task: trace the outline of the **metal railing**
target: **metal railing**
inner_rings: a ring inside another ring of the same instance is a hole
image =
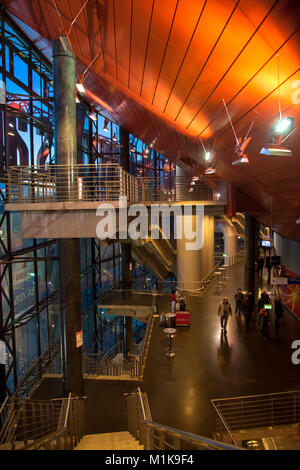
[[[46,351],[32,363],[32,365],[26,370],[24,375],[18,384],[14,391],[13,396],[18,397],[26,397],[32,394],[35,388],[40,382],[44,374],[48,372],[57,372],[61,370],[60,363],[60,341],[57,341],[52,349]]]
[[[129,354],[126,360],[123,355],[123,350],[120,346],[120,350],[116,353],[116,344],[105,354],[101,352],[97,353],[83,353],[83,372],[88,375],[98,375],[119,377],[120,376],[127,376],[138,380],[142,379],[147,358],[154,320],[151,314],[147,323],[140,353],[136,354]],[[119,343],[121,347],[121,342],[119,342]]]
[[[53,449],[60,450],[73,449],[85,433],[85,409],[86,397],[72,397],[70,393],[68,398],[64,398],[54,399],[50,401],[15,398],[5,405],[6,411],[5,417],[0,434],[0,449],[2,450]]]
[[[225,440],[230,436],[230,440],[234,439],[233,436],[235,431],[243,431],[256,428],[268,428],[278,426],[295,425],[300,423],[300,391],[285,392],[257,395],[211,400],[212,404],[217,414],[217,431],[221,438]]]
[[[175,202],[188,201],[218,201],[221,203],[227,202],[227,184],[218,177],[210,177],[200,176],[198,180],[191,185],[192,178],[188,176],[174,176],[172,180],[174,186],[170,189],[159,185],[159,181],[154,177],[139,177],[139,201]]]
[[[172,189],[164,188],[156,178],[138,177],[131,175],[116,163],[96,163],[86,165],[78,164],[71,167],[66,165],[24,166],[12,166],[7,169],[6,176],[3,180],[7,185],[7,202],[12,203],[72,202],[95,201],[117,201],[122,196],[126,196],[129,202],[168,202],[173,203],[183,201],[213,201],[222,204],[227,202],[227,184],[218,178],[201,176],[191,187],[191,177],[185,176],[174,177]]]
[[[238,447],[220,442],[204,437],[153,422],[148,402],[147,396],[139,387],[137,392],[125,396],[127,404],[128,431],[139,441],[140,445],[143,445],[145,450],[234,450],[238,450]]]
[[[175,290],[183,291],[189,295],[203,295],[206,290],[217,278],[216,272],[221,264],[221,262],[216,264],[210,272],[204,277],[200,280],[196,281],[157,281],[156,292],[158,294],[165,294],[163,295],[171,294],[172,291]]]
[[[218,263],[223,264],[229,266],[229,267],[239,263],[243,262],[244,258],[244,251],[241,251],[233,255],[224,255],[223,253],[219,253],[215,252],[214,255],[215,262],[220,262]]]

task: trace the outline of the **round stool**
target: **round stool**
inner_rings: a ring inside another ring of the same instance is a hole
[[[166,323],[166,327],[169,328],[175,328],[176,324],[176,314],[174,313],[168,313],[165,315]]]
[[[172,339],[175,335],[176,331],[176,329],[172,328],[166,328],[162,331],[167,335],[168,339],[168,348],[166,354],[166,356],[170,357],[174,357],[175,356],[175,352],[173,348],[172,347]]]
[[[227,280],[229,279],[228,272],[229,264],[224,264],[223,266],[225,269],[225,274],[224,279]]]
[[[215,275],[217,275],[218,283],[217,288],[221,288],[222,286],[221,282],[219,281],[221,281],[221,277],[222,273],[221,271],[217,271],[216,270]]]

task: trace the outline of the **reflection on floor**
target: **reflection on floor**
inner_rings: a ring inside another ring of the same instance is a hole
[[[291,344],[296,339],[300,339],[300,322],[289,313],[284,314],[279,331],[276,335],[273,322],[270,328],[270,337],[267,341],[263,339],[253,321],[249,330],[245,330],[244,318],[238,319],[233,315],[229,320],[227,337],[222,333],[217,315],[218,305],[223,295],[227,295],[234,306],[233,297],[236,289],[243,286],[243,265],[238,265],[230,269],[228,279],[224,288],[210,287],[202,297],[188,297],[187,308],[190,312],[191,327],[177,327],[174,343],[176,355],[170,358],[165,355],[167,343],[163,328],[159,326],[159,319],[155,320],[143,382],[140,384],[142,391],[147,393],[152,416],[155,422],[211,438],[216,429],[216,419],[214,410],[210,403],[211,399],[295,390],[299,389],[299,376],[300,366],[293,365],[291,361]],[[130,382],[85,380],[85,393],[88,397],[87,432],[91,434],[123,431],[127,429],[125,404],[123,394],[134,390],[139,384]],[[61,383],[46,379],[33,396],[40,399],[61,396]],[[299,447],[293,437],[273,437],[279,446],[283,445]],[[170,297],[159,297],[160,311],[170,312]],[[285,439],[290,439],[288,444]]]
[[[216,428],[214,411],[210,403],[210,399],[294,390],[299,389],[299,376],[300,366],[293,365],[291,361],[292,350],[291,345],[295,339],[300,339],[300,322],[286,312],[281,321],[281,327],[276,335],[273,318],[268,341],[263,339],[253,319],[249,331],[245,330],[244,318],[239,319],[233,315],[229,321],[227,335],[222,334],[217,313],[219,301],[226,294],[234,307],[234,293],[238,287],[243,287],[243,265],[237,265],[230,269],[229,278],[222,289],[212,285],[202,298],[191,297],[187,298],[187,308],[191,313],[191,326],[178,328],[174,341],[176,356],[170,359],[165,355],[166,339],[157,319],[155,323],[142,386],[142,390],[147,393],[153,420],[156,422],[201,435],[211,436]],[[160,311],[168,312],[170,308],[170,298],[160,298]]]

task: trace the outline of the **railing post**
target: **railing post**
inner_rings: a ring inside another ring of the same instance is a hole
[[[8,179],[7,190],[8,202],[11,203],[12,201],[12,184],[11,182],[12,178],[11,174],[11,170],[12,169],[8,168]]]

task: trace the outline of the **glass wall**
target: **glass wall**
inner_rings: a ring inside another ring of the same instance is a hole
[[[56,344],[60,337],[60,313],[58,297],[58,269],[57,250],[55,240],[36,240],[22,238],[21,214],[17,212],[6,213],[4,209],[5,197],[5,184],[0,183],[0,276],[1,280],[0,301],[0,329],[4,332],[9,353],[7,386],[11,393],[24,373],[36,358]],[[53,122],[53,95],[52,66],[26,37],[15,23],[0,13],[0,81],[6,85],[6,104],[0,104],[0,177],[9,166],[34,165],[42,169],[45,164],[55,164]],[[99,291],[119,287],[121,282],[121,245],[117,243],[105,245],[94,239],[82,239],[80,244],[83,329],[85,350],[92,350],[100,330],[99,312],[97,307]],[[110,161],[120,162],[119,127],[97,111],[93,120],[89,116],[91,109],[81,98],[77,108],[78,163],[85,164]],[[167,189],[171,188],[174,171],[174,165],[130,134],[130,170],[135,176],[157,178],[159,188]],[[111,335],[105,333],[105,347],[109,347],[114,340],[121,335],[118,320],[111,329]],[[149,278],[147,269],[134,269],[134,276]],[[134,328],[135,335],[142,328],[138,323]]]

